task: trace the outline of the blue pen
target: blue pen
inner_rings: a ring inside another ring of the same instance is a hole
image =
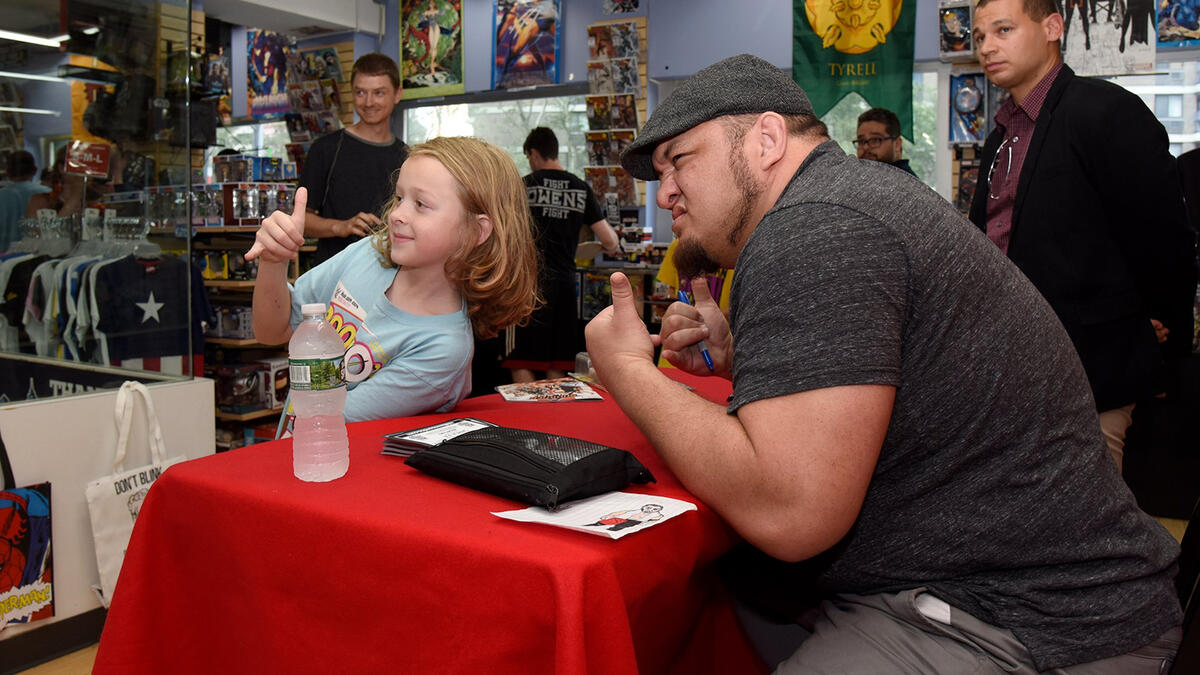
[[[697,345],[706,364],[706,365],[710,372],[714,372],[714,364],[705,342],[702,339]],[[679,301],[689,305],[693,304],[684,290],[679,289],[677,293]]]

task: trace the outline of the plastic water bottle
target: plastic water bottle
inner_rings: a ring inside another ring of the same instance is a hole
[[[343,413],[347,392],[344,367],[344,345],[337,332],[325,320],[325,305],[320,303],[302,305],[303,319],[294,332],[289,344],[290,397],[295,414],[293,437],[293,466],[295,476],[303,481],[325,482],[344,476],[349,466],[348,439]]]

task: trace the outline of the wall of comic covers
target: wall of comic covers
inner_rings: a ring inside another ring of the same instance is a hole
[[[619,156],[633,140],[646,109],[646,53],[645,18],[628,20],[617,20],[594,23],[587,27],[588,60],[587,67],[589,94],[586,98],[588,126],[586,135],[588,163],[584,170],[585,178],[598,198],[610,208],[610,221],[620,226],[620,207],[635,208],[644,203],[644,189],[620,165]],[[643,230],[632,227],[622,234],[629,243],[642,241]]]

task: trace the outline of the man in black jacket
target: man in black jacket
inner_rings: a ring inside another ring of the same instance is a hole
[[[1191,309],[1195,292],[1195,236],[1186,219],[1175,160],[1169,153],[1166,131],[1140,99],[1112,83],[1078,77],[1062,61],[1058,41],[1065,28],[1053,0],[983,0],[977,5],[974,36],[980,61],[991,81],[1011,94],[996,115],[996,128],[984,146],[981,166],[986,167],[974,196],[969,217],[1029,278],[1052,305],[1068,332],[1085,366],[1108,445],[1120,467],[1125,435],[1135,401],[1162,392],[1162,356],[1188,352],[1192,336]]]

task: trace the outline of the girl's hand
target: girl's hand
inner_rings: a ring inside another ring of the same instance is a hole
[[[296,190],[293,213],[289,214],[276,210],[262,222],[256,235],[254,244],[244,256],[247,261],[261,257],[262,261],[269,263],[285,263],[297,257],[300,248],[304,242],[304,230],[307,196],[307,188],[301,187]]]

